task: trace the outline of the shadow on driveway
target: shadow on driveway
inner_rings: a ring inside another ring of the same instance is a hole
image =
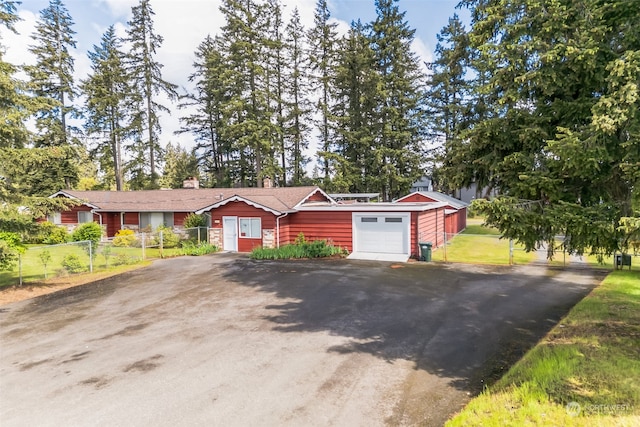
[[[458,264],[454,266],[419,264],[396,265],[385,263],[333,260],[271,262],[239,260],[230,266],[226,278],[234,282],[274,294],[285,302],[266,306],[273,313],[266,319],[274,323],[274,330],[285,333],[327,331],[331,334],[350,338],[349,344],[328,348],[330,352],[346,353],[361,352],[370,354],[390,362],[399,359],[413,361],[416,369],[450,379],[449,385],[474,394],[497,379],[560,320],[565,314],[597,284],[593,270],[550,270],[538,267],[482,267]]]

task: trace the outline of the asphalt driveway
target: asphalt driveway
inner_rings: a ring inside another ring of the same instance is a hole
[[[145,425],[151,426],[386,425],[439,425],[516,360],[601,279],[588,270],[548,270],[542,267],[505,267],[445,266],[418,264],[397,265],[360,261],[333,260],[284,262],[258,262],[225,254],[202,257],[185,257],[160,261],[145,269],[0,308],[0,424],[4,426],[32,426]]]

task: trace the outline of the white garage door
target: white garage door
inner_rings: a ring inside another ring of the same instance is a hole
[[[354,215],[353,219],[354,233],[354,251],[359,252],[383,253],[398,254],[409,254],[409,220],[410,218],[408,214],[369,214],[359,213]]]

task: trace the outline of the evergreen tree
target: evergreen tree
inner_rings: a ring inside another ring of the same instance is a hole
[[[21,4],[21,1],[0,0],[0,24],[4,25],[8,29],[14,32],[16,32],[14,24],[18,22],[20,19],[16,12],[17,5]]]
[[[225,76],[225,62],[224,58],[218,49],[218,42],[209,35],[199,46],[195,52],[196,60],[193,65],[195,69],[194,73],[189,76],[189,80],[195,84],[195,92],[182,97],[181,108],[193,107],[194,111],[191,115],[181,118],[182,125],[178,133],[190,132],[195,138],[196,144],[196,156],[205,176],[209,186],[230,186],[229,165],[232,155],[232,144],[224,136],[224,127],[226,123],[224,112],[224,106],[228,100]]]
[[[304,29],[300,21],[299,10],[295,8],[286,30],[287,54],[288,70],[285,85],[287,89],[287,107],[286,128],[284,129],[285,139],[288,143],[282,148],[287,148],[290,156],[289,161],[291,172],[291,182],[294,186],[301,185],[305,172],[305,167],[309,160],[303,152],[308,148],[307,136],[309,130],[307,123],[310,112],[308,98],[308,76],[304,42]]]
[[[0,150],[0,174],[9,201],[18,203],[28,197],[47,197],[63,188],[70,188],[78,182],[78,168],[76,160],[78,156],[76,148],[67,146],[65,147],[51,147],[20,149],[11,148]]]
[[[481,206],[489,223],[498,227],[506,237],[519,240],[530,250],[545,242],[552,256],[556,235],[565,235],[564,246],[568,251],[581,253],[588,249],[609,253],[620,248],[621,236],[618,226],[621,217],[634,216],[633,201],[638,188],[640,99],[636,96],[640,79],[640,10],[634,2],[617,2],[612,4],[598,0],[562,1],[522,0],[517,1],[483,0],[466,2],[472,7],[474,20],[470,35],[474,57],[474,66],[482,78],[474,88],[475,96],[485,101],[486,111],[462,137],[463,160],[473,159],[473,168],[450,168],[451,177],[461,182],[480,177],[500,190],[502,196]]]
[[[340,192],[361,192],[374,191],[375,187],[371,183],[371,178],[379,173],[375,160],[371,155],[375,142],[373,130],[376,120],[375,112],[377,100],[377,89],[380,84],[380,78],[375,69],[375,58],[365,26],[359,21],[352,23],[348,34],[340,44],[334,83],[336,103],[332,110],[332,114],[336,121],[335,140],[331,152],[323,154],[328,163],[331,176],[330,189]]]
[[[265,42],[268,32],[268,20],[269,8],[252,0],[225,0],[220,9],[227,19],[221,33],[221,48],[225,54],[227,68],[225,74],[229,98],[224,107],[228,122],[225,128],[225,137],[233,141],[239,154],[235,169],[235,179],[243,186],[262,186],[264,178],[275,176],[278,168],[273,162],[273,136],[276,131],[271,119],[271,111],[268,101],[271,95],[268,91],[266,67]]]
[[[441,151],[438,155],[432,157],[436,162],[436,156],[442,163],[441,167],[445,169],[455,164],[456,169],[460,167],[459,163],[448,159],[455,158],[460,152],[460,136],[462,131],[470,126],[472,115],[472,105],[470,101],[470,84],[467,80],[467,73],[471,63],[468,35],[458,16],[454,15],[437,36],[438,42],[435,51],[436,57],[434,62],[430,64],[432,73],[428,79],[427,104],[429,137],[440,147]],[[437,169],[431,174],[438,187],[449,191],[460,187],[445,181],[446,173],[440,174]]]
[[[376,106],[377,122],[374,131],[375,138],[372,155],[376,162],[379,173],[371,177],[375,187],[381,194],[384,200],[390,200],[407,193],[412,183],[422,176],[422,164],[424,116],[423,111],[423,78],[416,55],[410,50],[415,31],[409,28],[404,18],[405,13],[399,11],[396,0],[376,0],[377,17],[372,25],[371,36],[372,48],[375,55],[375,69],[380,77]]]
[[[123,190],[122,145],[126,123],[126,102],[128,95],[128,89],[126,73],[123,64],[123,54],[121,50],[121,42],[116,36],[114,27],[110,26],[102,37],[100,46],[94,46],[94,51],[89,53],[89,57],[92,63],[92,74],[81,84],[81,88],[86,96],[85,107],[85,127],[88,133],[96,136],[97,143],[92,152],[101,165],[104,172],[113,179],[117,191]]]
[[[73,101],[76,95],[73,76],[74,64],[70,49],[75,49],[76,43],[72,36],[76,33],[71,29],[74,23],[66,8],[61,0],[50,0],[48,7],[40,11],[40,19],[36,25],[36,30],[32,36],[36,44],[30,47],[30,51],[35,55],[36,65],[24,67],[30,78],[30,88],[36,96],[48,99],[52,102],[44,108],[39,109],[36,119],[36,124],[40,133],[36,141],[36,146],[65,146],[71,143],[68,133],[67,116],[75,111],[74,107],[66,103]]]
[[[3,60],[5,46],[0,45],[0,148],[23,148],[30,138],[30,134],[25,126],[25,122],[35,109],[34,105],[35,100],[26,94],[27,88],[25,83],[15,78],[15,74],[18,70],[16,66]],[[16,2],[9,2],[2,0],[0,4],[0,24],[15,32],[14,23],[20,19],[16,13]]]
[[[129,147],[134,153],[132,161],[140,164],[130,165],[129,169],[136,172],[135,185],[143,185],[156,189],[158,180],[157,164],[160,160],[162,151],[158,139],[161,128],[159,122],[159,114],[163,112],[168,113],[169,109],[158,102],[157,95],[163,93],[171,100],[177,99],[177,86],[164,80],[161,73],[162,64],[156,61],[155,56],[163,41],[163,37],[155,33],[153,23],[154,13],[148,0],[141,0],[137,6],[132,7],[132,19],[128,22],[127,37],[126,41],[131,45],[125,62],[131,87],[132,101],[131,109],[133,113],[129,131],[136,135],[133,146]],[[148,178],[142,177],[148,169]]]
[[[280,0],[267,0],[266,5],[269,11],[266,45],[266,80],[267,84],[266,93],[268,98],[267,103],[272,112],[274,128],[272,151],[274,156],[279,154],[279,160],[272,163],[278,163],[279,173],[275,174],[275,185],[287,186],[287,165],[285,139],[285,75],[287,67],[285,55],[286,43],[283,30],[282,8]]]
[[[320,88],[320,95],[316,104],[316,110],[321,114],[316,126],[320,133],[320,142],[321,150],[318,156],[321,160],[325,187],[330,183],[330,164],[331,152],[333,151],[331,129],[332,125],[331,112],[333,97],[332,90],[334,75],[334,68],[336,64],[336,55],[335,48],[338,42],[337,29],[337,24],[330,22],[330,13],[326,0],[317,0],[314,18],[314,27],[309,31],[308,36],[310,47],[310,63],[311,69],[310,82],[312,86]]]
[[[162,188],[182,188],[185,179],[198,176],[197,159],[193,152],[189,153],[182,147],[179,144],[174,147],[170,142],[165,149],[165,162],[163,170],[163,175],[160,182]]]

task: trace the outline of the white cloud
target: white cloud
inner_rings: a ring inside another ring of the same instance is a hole
[[[15,28],[18,34],[0,26],[0,43],[3,47],[5,52],[4,56],[4,60],[15,65],[33,65],[35,62],[35,56],[29,52],[29,47],[34,43],[30,35],[35,31],[35,27],[37,16],[33,12],[25,10],[21,10],[18,15],[22,19],[15,24]]]
[[[420,38],[416,37],[411,44],[411,50],[417,55],[420,62],[421,68],[423,72],[427,73],[428,71],[425,65],[425,61],[427,63],[433,62],[433,55],[431,50]]]

